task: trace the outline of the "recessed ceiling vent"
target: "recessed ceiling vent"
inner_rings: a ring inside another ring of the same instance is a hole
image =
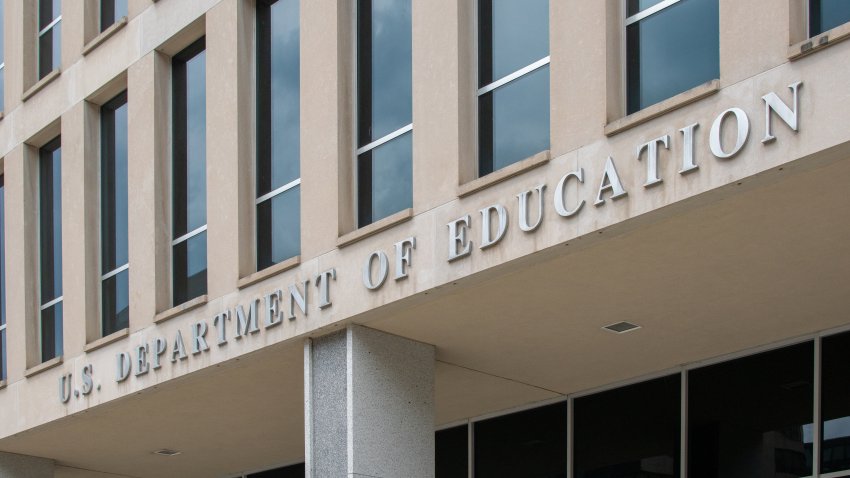
[[[620,322],[601,327],[605,330],[616,333],[620,334],[636,330],[640,328],[640,326],[632,323],[626,322]]]
[[[168,449],[162,449],[152,452],[155,454],[163,456],[175,456],[181,454],[181,452],[179,451]]]

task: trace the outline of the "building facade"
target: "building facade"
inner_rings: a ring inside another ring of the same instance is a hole
[[[830,478],[850,476],[850,125],[850,40],[850,2],[843,0],[117,0],[2,0],[0,86],[0,477],[309,477]]]

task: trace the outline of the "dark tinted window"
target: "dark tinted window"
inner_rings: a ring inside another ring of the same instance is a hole
[[[300,74],[299,0],[282,0],[272,1],[260,0],[257,10],[257,245],[257,268],[260,270],[299,254],[300,250]]]
[[[115,272],[126,265],[128,261],[128,222],[127,121],[127,96],[125,91],[101,107],[101,273],[103,278],[102,289],[102,335],[108,335],[129,325],[128,292],[128,274],[126,270]]]
[[[6,353],[6,293],[5,254],[5,189],[4,176],[0,176],[0,381],[5,380],[7,376]]]
[[[59,68],[60,64],[61,40],[61,20],[54,23],[61,15],[61,0],[39,0],[39,14],[38,53],[39,61],[38,78],[42,78],[55,69]]]
[[[108,28],[118,20],[128,15],[128,0],[101,0],[100,21],[100,30],[103,31]]]
[[[821,377],[822,391],[821,395],[822,411],[822,418],[821,473],[842,471],[850,469],[850,378],[850,332],[825,338],[822,342]]]
[[[468,478],[468,427],[465,425],[455,427],[438,431],[435,435],[435,448],[436,478]]]
[[[674,375],[575,399],[574,404],[574,469],[576,478],[625,478],[646,477],[659,478],[680,476],[680,442],[681,382],[680,375]]]
[[[811,0],[809,12],[810,26],[810,36],[814,36],[836,27],[845,23],[850,22],[850,3],[846,0]]]
[[[482,87],[525,67],[549,55],[549,0],[479,0],[479,87]]]
[[[39,194],[40,280],[41,342],[42,360],[46,361],[62,354],[62,236],[61,159],[60,138],[58,137],[40,149],[39,166]]]
[[[805,477],[812,474],[813,356],[813,342],[801,344],[691,371],[688,378],[689,392],[688,416],[689,420],[689,478],[749,478],[757,476],[767,478]]]
[[[719,77],[719,11],[718,0],[682,0],[662,10],[626,26],[627,46],[627,109],[629,114]]]
[[[5,109],[4,105],[5,77],[5,66],[4,43],[4,26],[5,4],[4,0],[0,0],[0,113]]]
[[[567,403],[559,403],[474,423],[474,476],[478,478],[505,477],[539,477],[556,478],[567,477]]]

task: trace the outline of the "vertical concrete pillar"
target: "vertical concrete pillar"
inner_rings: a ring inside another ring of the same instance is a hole
[[[55,465],[53,460],[43,458],[0,452],[0,477],[9,478],[53,478]]]
[[[434,385],[435,351],[433,346],[359,326],[352,325],[343,331],[308,341],[305,347],[305,411],[307,478],[316,478],[330,476],[355,478],[434,477]]]

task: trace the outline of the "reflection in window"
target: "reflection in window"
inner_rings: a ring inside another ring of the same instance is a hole
[[[38,78],[40,79],[44,77],[52,71],[60,67],[61,39],[61,0],[39,0],[38,63]]]
[[[101,264],[102,336],[106,336],[129,326],[128,250],[127,225],[128,218],[127,123],[127,95],[125,91],[101,107]]]
[[[850,3],[846,0],[810,0],[809,7],[809,24],[810,36],[815,36],[848,22],[850,22]]]
[[[825,473],[850,470],[850,379],[850,332],[824,338],[822,342],[821,375],[822,390],[821,394],[822,412],[821,473]]]
[[[7,376],[7,363],[6,359],[7,355],[6,334],[6,271],[5,251],[5,177],[0,175],[0,381],[6,380]]]
[[[100,30],[101,32],[107,29],[117,21],[123,17],[128,16],[128,0],[101,0],[100,15]]]
[[[567,404],[563,402],[551,405],[481,421],[474,424],[474,476],[477,478],[526,476],[530,477],[565,478],[567,469]]]
[[[805,343],[694,370],[689,373],[688,437],[689,445],[689,478],[805,477],[812,474],[812,440],[814,361],[814,347],[812,342]]]
[[[4,102],[5,82],[5,65],[4,42],[4,27],[5,5],[5,0],[0,0],[0,112],[5,110]]]
[[[61,216],[62,212],[61,189],[61,160],[60,137],[57,137],[41,148],[39,156],[39,191],[40,283],[41,287],[40,298],[40,321],[41,361],[47,361],[63,354],[62,263],[62,227]]]
[[[479,35],[478,114],[479,146],[479,177],[548,149],[550,140],[549,117],[549,0],[479,0]]]
[[[412,206],[412,53],[411,0],[358,0],[357,23],[357,74],[358,96],[357,107],[358,123],[357,142],[358,224],[361,227]]]
[[[205,42],[203,37],[172,58],[173,94],[173,218],[172,254],[173,266],[173,304],[177,305],[205,294],[207,289],[206,216],[206,135]]]
[[[260,0],[257,7],[257,196],[257,269],[260,270],[300,254],[300,71],[299,0]]]
[[[645,477],[659,478],[680,476],[680,446],[681,384],[680,375],[674,375],[574,399],[574,469],[576,478],[622,478]]]
[[[718,0],[677,0],[662,2],[638,0],[628,0],[626,17],[627,81],[627,113],[630,114],[719,77],[719,11]]]
[[[247,475],[246,478],[303,478],[305,475],[305,464],[303,463],[256,473]]]
[[[468,425],[462,425],[455,427],[438,431],[435,433],[435,467],[436,471],[435,476],[438,478],[468,478]]]

